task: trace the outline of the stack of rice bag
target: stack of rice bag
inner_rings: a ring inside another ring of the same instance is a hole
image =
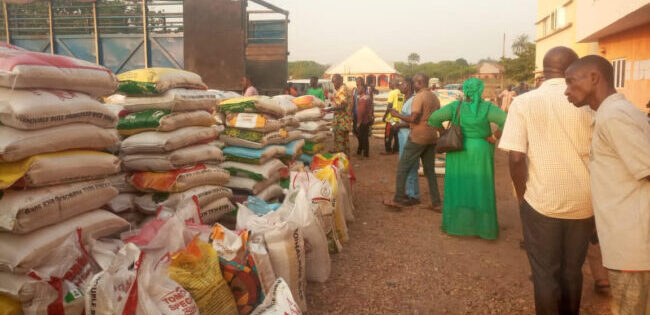
[[[282,104],[278,101],[264,96],[254,96],[229,99],[220,103],[219,110],[223,116],[225,127],[223,134],[220,138],[225,144],[223,151],[226,162],[222,163],[222,167],[230,172],[231,176],[230,180],[226,186],[233,189],[237,201],[244,201],[250,194],[267,201],[283,199],[284,195],[282,188],[279,184],[283,178],[288,178],[288,167],[280,160],[287,157],[288,152],[300,152],[301,140],[300,132],[292,129],[296,123],[292,115],[295,109]]]
[[[294,104],[298,107],[298,111],[295,115],[296,120],[300,121],[299,129],[303,138],[306,140],[303,149],[303,153],[300,158],[301,161],[307,164],[311,163],[312,157],[316,154],[322,153],[326,151],[325,141],[331,137],[330,126],[330,122],[324,119],[322,110],[325,106],[324,102],[318,98],[310,95],[307,95],[293,99]]]
[[[120,146],[120,155],[126,173],[123,178],[136,190],[125,191],[111,203],[111,210],[120,212],[136,210],[149,216],[168,216],[175,213],[182,219],[209,224],[215,223],[221,216],[235,209],[229,199],[233,192],[223,187],[229,180],[229,173],[218,166],[223,160],[223,153],[215,142],[220,133],[213,116],[214,108],[221,99],[216,91],[208,91],[200,76],[192,72],[167,68],[150,68],[130,71],[118,75],[119,83],[118,93],[107,98],[107,102],[123,106],[117,127],[120,134],[125,137]]]
[[[120,161],[116,156],[105,152],[114,149],[119,143],[116,127],[118,119],[115,111],[96,100],[115,91],[117,80],[110,70],[87,62],[67,57],[31,52],[6,44],[0,45],[0,164],[0,310],[13,314],[42,314],[54,309],[66,314],[80,314],[84,311],[82,291],[90,279],[99,270],[89,257],[90,245],[95,238],[110,235],[127,228],[129,223],[110,212],[98,209],[119,193],[106,178],[120,171]]]

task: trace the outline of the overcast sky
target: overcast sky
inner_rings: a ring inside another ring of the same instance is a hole
[[[301,60],[312,60],[327,64],[338,63],[364,45],[369,46],[388,62],[405,61],[411,52],[419,53],[422,62],[464,58],[473,63],[484,57],[501,58],[503,33],[506,32],[506,54],[511,55],[510,43],[518,34],[528,34],[531,40],[534,40],[537,0],[267,0],[271,3],[290,11],[289,38],[290,61]]]

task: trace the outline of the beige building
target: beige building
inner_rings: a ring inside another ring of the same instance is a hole
[[[503,70],[502,66],[495,62],[483,62],[477,66],[477,73],[471,76],[481,79],[501,79],[503,75],[502,74]]]
[[[536,76],[540,76],[543,69],[542,60],[547,51],[556,46],[565,46],[573,49],[580,56],[597,53],[597,43],[591,42],[579,42],[577,35],[576,19],[577,5],[577,1],[573,0],[538,0],[536,28],[536,65],[535,70]],[[612,2],[625,2],[631,0],[615,0]],[[593,0],[586,0],[590,2],[596,2]],[[604,0],[599,0],[598,2],[606,1]]]
[[[615,72],[615,84],[618,91],[626,95],[628,99],[641,109],[649,112],[647,105],[650,100],[650,1],[646,0],[576,0],[577,4],[576,34],[578,42],[598,42],[596,53],[611,61]]]

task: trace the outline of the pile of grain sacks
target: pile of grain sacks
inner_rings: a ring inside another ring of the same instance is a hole
[[[300,160],[308,164],[310,163],[314,155],[326,152],[326,140],[332,137],[331,128],[331,121],[325,120],[322,109],[326,106],[325,102],[314,96],[308,95],[293,99],[293,101],[299,109],[295,116],[300,123],[298,129],[305,140],[305,144]]]
[[[128,222],[115,215],[100,208],[119,193],[106,178],[120,171],[120,161],[116,156],[102,151],[113,151],[119,143],[116,127],[118,120],[115,111],[96,100],[100,97],[112,93],[117,86],[117,80],[109,69],[72,58],[25,51],[4,43],[0,48],[1,61],[0,69],[0,309],[11,314],[25,313],[40,314],[57,311],[61,314],[81,314],[84,309],[83,288],[100,269],[89,256],[90,245],[97,238],[114,234],[128,228]]]
[[[118,93],[107,98],[107,102],[120,105],[123,109],[119,115],[118,131],[124,138],[120,147],[120,156],[126,173],[124,177],[133,189],[125,191],[110,203],[111,210],[121,213],[141,213],[150,217],[176,215],[182,220],[189,220],[196,223],[212,224],[235,208],[229,200],[233,192],[223,186],[229,181],[229,173],[218,166],[223,160],[223,153],[215,142],[220,132],[213,117],[213,111],[220,100],[218,92],[208,91],[200,76],[192,72],[166,68],[150,68],[130,71],[118,75],[119,83]],[[139,224],[142,218],[137,218],[131,223]]]
[[[288,161],[294,159],[296,155],[300,153],[304,144],[299,131],[293,130],[297,123],[293,115],[296,108],[266,96],[256,96],[234,98],[222,101],[218,107],[224,122],[224,131],[220,139],[225,143],[224,152],[225,161],[221,166],[230,172],[231,177],[226,186],[233,189],[237,201],[245,201],[250,194],[266,201],[279,201],[285,196],[280,181],[288,178],[288,166],[282,160]]]

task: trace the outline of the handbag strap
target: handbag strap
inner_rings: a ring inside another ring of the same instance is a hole
[[[460,126],[461,121],[461,117],[460,110],[463,103],[462,99],[460,99],[458,104],[456,112],[456,116],[458,120],[458,124],[456,125]],[[454,123],[450,124],[451,125]]]

